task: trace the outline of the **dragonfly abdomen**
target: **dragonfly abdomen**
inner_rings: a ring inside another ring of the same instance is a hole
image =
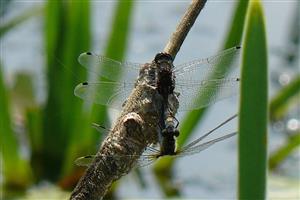
[[[167,134],[169,134],[164,136],[163,135],[163,139],[162,142],[160,146],[161,150],[161,156],[166,155],[175,155],[175,151],[176,143],[174,136],[170,134],[166,133]]]

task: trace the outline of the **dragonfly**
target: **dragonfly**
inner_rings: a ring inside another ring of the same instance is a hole
[[[203,142],[207,137],[226,124],[230,121],[237,117],[237,113],[223,122],[200,137],[181,148],[175,148],[175,143],[166,145],[160,145],[160,149],[150,146],[147,147],[142,155],[112,155],[110,156],[105,154],[97,156],[109,157],[114,158],[119,156],[126,157],[129,159],[136,158],[136,163],[135,167],[143,167],[151,164],[162,157],[170,156],[175,157],[182,157],[192,155],[199,153],[204,150],[216,143],[235,136],[238,132],[233,132],[217,138],[210,140],[206,142]],[[89,166],[95,158],[95,155],[88,155],[79,158],[75,160],[75,164],[79,166]],[[96,124],[93,125],[97,128],[104,128]]]
[[[173,91],[178,99],[179,103],[178,111],[193,110],[208,106],[222,99],[233,96],[238,93],[238,87],[240,79],[236,77],[225,77],[223,68],[230,68],[237,63],[232,61],[240,54],[240,47],[237,46],[223,51],[214,56],[202,59],[197,59],[193,61],[177,65],[172,65],[171,72],[173,77],[176,81]],[[74,88],[74,95],[87,101],[108,106],[116,109],[120,109],[135,86],[135,82],[144,64],[129,62],[121,62],[99,55],[89,52],[81,54],[78,59],[79,63],[85,67],[90,74],[105,78],[105,80],[85,82],[81,83]],[[161,59],[161,54],[157,54],[155,61]],[[201,93],[203,98],[195,100]],[[217,88],[217,93],[211,92]],[[152,64],[156,64],[154,61]]]
[[[163,99],[162,107],[160,109],[161,112],[159,126],[161,129],[161,134],[162,138],[160,142],[160,149],[147,148],[153,152],[150,157],[158,158],[165,155],[182,155],[190,149],[186,147],[179,151],[175,151],[176,142],[175,137],[179,137],[179,132],[177,129],[179,122],[174,116],[173,112],[169,107],[169,96],[174,95],[178,98],[180,107],[183,110],[197,109],[208,105],[220,99],[231,96],[237,92],[239,78],[225,78],[223,71],[217,69],[221,66],[226,67],[230,67],[232,61],[239,53],[240,47],[233,47],[222,52],[212,57],[204,59],[200,59],[180,65],[174,66],[172,56],[166,53],[158,53],[155,57],[151,64],[158,70],[153,73],[154,85]],[[138,75],[139,70],[143,68],[144,64],[133,63],[129,62],[120,62],[98,55],[89,52],[79,55],[79,62],[89,70],[89,71],[111,80],[112,81],[86,82],[77,85],[74,91],[75,95],[83,99],[116,108],[123,104],[130,92],[135,86],[134,80]],[[215,143],[234,135],[235,133],[209,142],[206,145]],[[191,102],[199,93],[205,94],[201,101]],[[119,75],[121,71],[125,72],[123,82],[119,82]],[[217,96],[212,92],[212,88],[216,88],[220,91]],[[98,65],[102,66],[100,72],[96,71]],[[109,93],[112,95],[102,95],[99,91],[103,93]],[[198,74],[198,77],[193,78],[193,74]],[[212,77],[207,80],[207,76]]]

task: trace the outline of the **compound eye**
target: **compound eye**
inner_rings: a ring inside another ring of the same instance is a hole
[[[154,58],[155,63],[158,63],[163,57],[163,53],[159,52],[161,53],[156,54],[155,59]]]
[[[173,60],[173,59],[171,55],[166,53],[161,52],[157,54],[156,55],[154,60],[156,64],[157,63],[161,61],[162,60],[167,60],[172,62]]]

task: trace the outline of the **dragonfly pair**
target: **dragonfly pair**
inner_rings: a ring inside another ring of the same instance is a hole
[[[184,110],[190,110],[202,108],[224,98],[229,97],[237,93],[238,90],[239,78],[225,78],[224,70],[232,65],[234,59],[239,53],[239,47],[235,47],[224,51],[210,58],[196,60],[185,64],[174,66],[172,57],[168,54],[162,53],[157,54],[153,62],[150,64],[154,70],[150,78],[153,82],[153,87],[155,87],[162,98],[161,113],[159,125],[162,138],[159,150],[151,147],[148,147],[144,154],[138,160],[139,165],[143,166],[164,155],[173,155],[177,156],[191,154],[199,152],[217,142],[233,136],[237,133],[232,133],[216,139],[200,144],[199,143],[216,129],[222,126],[236,116],[230,118],[214,129],[180,150],[175,150],[175,139],[179,134],[177,129],[178,123],[174,116],[177,110],[169,104],[171,96],[179,102],[179,111]],[[77,85],[74,91],[75,95],[86,100],[109,106],[115,108],[121,108],[124,102],[135,85],[135,78],[138,77],[139,70],[143,68],[144,64],[140,64],[127,62],[119,62],[91,53],[84,53],[79,56],[79,62],[88,69],[88,71],[111,80],[112,81],[86,82]],[[81,160],[94,158],[91,155],[77,160],[77,164],[81,164]],[[124,72],[123,79],[120,83],[120,72]],[[96,70],[98,66],[102,66],[100,73]],[[101,93],[105,94],[109,93],[112,95],[102,95]],[[136,155],[126,155],[130,157]],[[213,92],[216,89],[217,93]]]

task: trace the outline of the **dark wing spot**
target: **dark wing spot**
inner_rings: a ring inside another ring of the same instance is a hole
[[[83,82],[82,85],[88,85],[88,82]]]
[[[236,46],[236,49],[240,49],[242,47],[240,46]]]
[[[240,81],[240,78],[236,78],[236,81]]]
[[[85,53],[88,55],[92,55],[92,53],[90,52]]]

